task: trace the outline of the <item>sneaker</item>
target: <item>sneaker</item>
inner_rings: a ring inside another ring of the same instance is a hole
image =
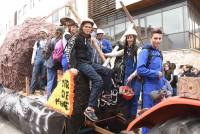
[[[104,95],[101,97],[101,101],[107,104],[108,105],[115,105],[117,104],[112,101],[114,100],[112,100],[110,95]]]
[[[84,112],[84,114],[89,120],[94,121],[94,122],[98,120],[98,118],[95,113],[94,111],[86,109]]]

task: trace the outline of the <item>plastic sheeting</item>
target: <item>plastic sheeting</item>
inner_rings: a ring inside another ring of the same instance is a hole
[[[37,101],[21,95],[17,93],[12,90],[5,88],[1,86],[0,89],[0,115],[5,117],[6,118],[13,124],[22,131],[26,134],[62,134],[64,128],[65,120],[66,119],[63,115],[56,112],[46,107],[40,102]]]

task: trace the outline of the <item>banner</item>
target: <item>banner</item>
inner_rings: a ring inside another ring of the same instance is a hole
[[[73,111],[74,99],[74,73],[71,73],[73,72],[69,70],[64,73],[62,78],[58,83],[57,87],[56,87],[48,100],[47,105],[57,111],[61,113],[62,113],[67,116],[71,116]]]

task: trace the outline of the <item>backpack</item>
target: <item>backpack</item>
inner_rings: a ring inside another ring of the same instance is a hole
[[[163,55],[161,51],[159,50],[160,55],[155,55],[157,56],[152,55],[152,49],[154,48],[150,47],[148,48],[141,48],[143,49],[147,49],[148,51],[148,55],[146,67],[148,67],[150,65],[152,57],[160,57],[163,62]]]
[[[61,39],[57,42],[56,43],[56,44],[52,54],[53,54],[53,60],[57,62],[61,62],[62,57],[63,53],[64,50],[63,45],[62,39]]]

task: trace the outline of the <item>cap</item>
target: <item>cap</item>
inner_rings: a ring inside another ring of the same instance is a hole
[[[65,31],[63,27],[59,27],[56,29],[56,33],[58,31],[62,33],[62,35]]]
[[[102,30],[104,29],[97,29],[97,34],[104,34],[106,33]]]
[[[48,34],[48,30],[47,30],[43,28],[42,29],[41,28],[39,32],[46,32],[44,33]]]

